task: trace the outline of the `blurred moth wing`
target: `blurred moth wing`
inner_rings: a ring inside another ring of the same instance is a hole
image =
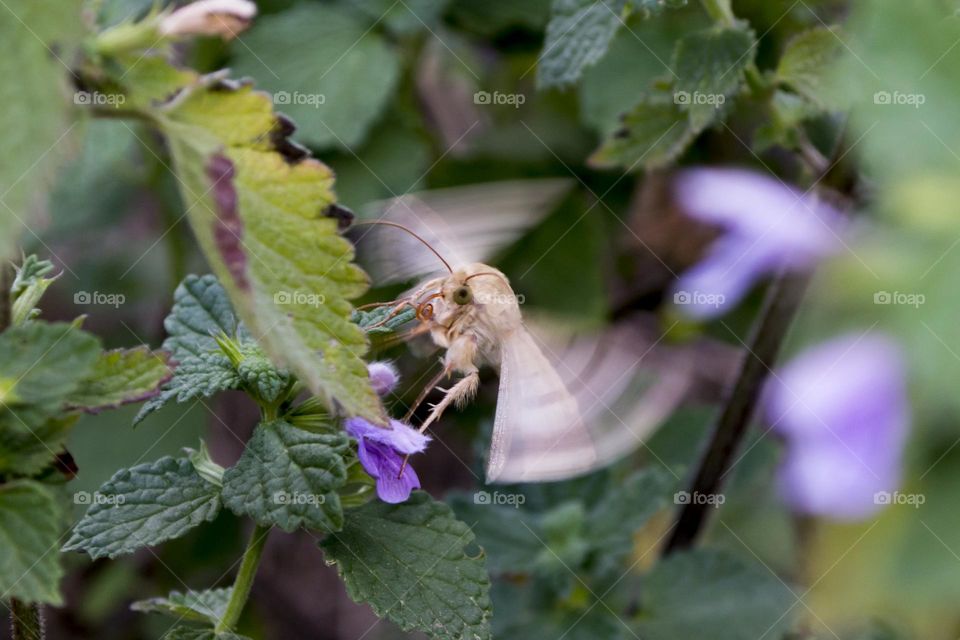
[[[362,213],[365,220],[382,220],[402,225],[421,238],[456,267],[478,262],[488,262],[499,251],[516,241],[520,236],[547,216],[573,184],[569,179],[542,179],[495,182],[408,194],[364,207]],[[440,276],[446,273],[441,263],[414,237],[386,227],[360,226],[349,233],[358,249],[358,259],[378,286]]]
[[[581,474],[595,467],[597,456],[592,439],[583,421],[578,403],[528,330],[522,326],[505,335],[501,345],[500,380],[496,414],[486,473],[488,482],[528,482],[557,480]]]

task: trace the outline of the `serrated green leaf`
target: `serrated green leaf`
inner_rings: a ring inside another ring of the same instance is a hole
[[[182,620],[209,623],[215,625],[221,620],[225,612],[232,592],[232,588],[221,588],[201,591],[190,590],[185,593],[174,591],[167,596],[147,599],[132,603],[131,610],[147,613],[157,613],[174,617]]]
[[[188,275],[174,292],[174,305],[164,322],[168,337],[162,345],[176,365],[174,377],[163,386],[160,394],[145,405],[134,420],[135,424],[170,400],[185,402],[197,397],[208,397],[219,391],[239,388],[241,380],[229,358],[221,350],[216,341],[216,335],[237,336],[244,332],[235,315],[226,292],[213,275],[200,276]]]
[[[348,512],[343,531],[329,536],[320,543],[328,560],[335,563],[353,601],[368,603],[378,616],[389,618],[406,631],[417,629],[440,640],[484,640],[490,638],[490,615],[489,582],[482,553],[472,558],[464,550],[475,538],[467,525],[455,519],[449,507],[433,500],[424,492],[416,491],[406,503],[392,504],[375,501]]]
[[[161,640],[251,640],[250,638],[231,632],[223,632],[217,633],[213,629],[184,626],[177,626],[168,631],[163,635]]]
[[[612,39],[632,11],[647,17],[658,12],[667,5],[659,0],[554,0],[544,42],[544,47],[538,62],[537,83],[538,88],[559,87],[574,83],[579,79],[585,69],[597,63],[606,53]]]
[[[0,592],[6,598],[18,598],[28,602],[37,602],[58,605],[62,603],[59,587],[59,581],[63,574],[56,548],[59,542],[64,515],[60,504],[50,489],[37,482],[21,480],[0,485],[0,556]]]
[[[259,424],[237,464],[225,472],[223,479],[223,500],[226,507],[238,515],[247,515],[262,526],[277,526],[290,533],[301,526],[322,531],[338,531],[343,523],[343,512],[337,490],[346,483],[347,473],[343,457],[349,448],[349,440],[343,432],[323,434],[304,431],[282,421],[274,421]]]
[[[286,372],[278,370],[262,352],[257,345],[251,343],[242,348],[241,353],[242,358],[237,366],[237,372],[244,386],[258,398],[267,403],[274,403],[278,401],[285,391],[289,389],[291,378]]]
[[[542,88],[568,85],[577,81],[585,68],[594,64],[605,55],[610,42],[621,24],[621,14],[625,5],[625,0],[555,0],[551,9],[551,17],[547,27],[543,50],[537,67],[537,87]]]
[[[65,323],[47,323],[36,322],[10,328],[0,335],[0,430],[28,430],[42,425],[60,411],[67,396],[74,392],[90,372],[100,353],[100,345],[98,339]]]
[[[658,563],[645,578],[639,625],[635,628],[643,638],[651,640],[673,640],[703,637],[704,629],[709,629],[711,638],[717,640],[753,640],[762,636],[776,638],[791,625],[792,620],[788,612],[796,601],[789,588],[775,575],[762,565],[747,562],[724,552],[702,549],[672,555]]]
[[[235,47],[233,67],[239,76],[255,77],[260,87],[272,93],[277,107],[299,124],[302,138],[317,148],[336,146],[351,148],[363,142],[366,133],[386,104],[399,78],[399,58],[391,49],[381,35],[351,9],[327,4],[312,3],[299,5],[287,11],[259,18],[252,29],[243,36],[243,46]],[[403,3],[394,6],[400,15]]]
[[[159,103],[132,96],[131,103],[154,105],[142,107],[158,122],[169,143],[184,202],[201,247],[228,292],[240,317],[269,356],[277,363],[295,370],[300,380],[332,407],[379,422],[384,422],[383,408],[370,385],[361,356],[367,349],[366,335],[348,320],[353,309],[348,301],[362,294],[368,288],[368,276],[353,263],[353,246],[338,233],[339,219],[326,213],[333,211],[332,171],[287,139],[292,123],[273,112],[268,95],[224,80],[222,75],[196,77],[175,99]],[[168,89],[173,78],[158,69],[158,85]],[[136,97],[135,84],[129,91]]]
[[[800,33],[789,41],[776,69],[776,77],[778,81],[790,87],[821,108],[826,109],[837,108],[836,100],[830,96],[827,87],[829,76],[836,70],[832,67],[839,59],[844,50],[842,35],[838,27],[828,27],[822,26]]]
[[[752,32],[744,28],[711,28],[685,35],[677,44],[673,59],[672,68],[677,77],[674,83],[674,99],[689,115],[692,129],[701,130],[718,119],[725,105],[741,88],[746,67],[754,60],[754,40]]]
[[[90,374],[67,399],[67,404],[70,408],[83,410],[92,413],[129,403],[142,401],[159,394],[160,386],[171,378],[172,373],[167,361],[167,354],[163,352],[155,352],[146,347],[108,351],[103,353],[94,365]]]
[[[32,0],[6,0],[2,7],[4,15],[0,23],[0,42],[4,43],[6,51],[0,59],[0,137],[4,142],[4,161],[0,170],[0,258],[11,257],[18,236],[25,226],[29,226],[42,200],[42,189],[57,161],[64,157],[73,124],[68,120],[71,97],[68,81],[72,49],[82,34],[81,0],[69,0],[55,3]]]
[[[197,525],[215,518],[220,509],[220,488],[202,478],[188,459],[167,456],[154,462],[120,470],[93,495],[85,494],[86,501],[92,505],[74,530],[63,551],[80,550],[89,554],[92,558],[113,557],[179,537]]]
[[[663,167],[673,162],[683,153],[699,132],[691,126],[686,113],[674,102],[673,97],[661,94],[650,94],[623,116],[621,128],[614,132],[589,159],[591,165],[601,167],[623,167],[629,170],[649,169]]]

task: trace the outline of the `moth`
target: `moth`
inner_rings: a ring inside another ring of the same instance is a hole
[[[692,387],[696,370],[691,356],[658,358],[660,366],[654,380],[648,374],[650,340],[639,339],[634,326],[614,326],[597,334],[549,341],[526,320],[507,275],[487,263],[492,256],[546,216],[571,185],[568,180],[530,180],[486,184],[403,196],[375,206],[370,213],[378,218],[369,226],[360,225],[352,230],[360,261],[378,285],[419,280],[419,284],[389,303],[391,316],[413,308],[418,325],[410,334],[428,334],[434,345],[444,350],[441,370],[420,393],[408,415],[446,378],[451,381],[420,426],[421,431],[436,423],[450,406],[462,406],[474,398],[480,382],[479,369],[488,365],[499,371],[499,393],[486,472],[487,482],[527,482],[557,480],[583,474],[634,450],[669,413]]]

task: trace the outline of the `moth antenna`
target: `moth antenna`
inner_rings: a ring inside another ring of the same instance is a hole
[[[464,279],[464,283],[475,277],[482,276],[492,276],[500,278],[506,282],[506,280],[501,274],[493,272],[479,272],[481,273],[476,273],[469,276]]]
[[[449,263],[441,256],[439,252],[435,249],[423,238],[412,230],[401,224],[389,221],[377,220],[375,221],[364,221],[353,223],[354,227],[362,225],[382,225],[394,227],[402,230],[406,232],[416,239],[429,249],[444,265],[450,273],[454,273]]]

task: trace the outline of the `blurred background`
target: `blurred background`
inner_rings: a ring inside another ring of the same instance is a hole
[[[691,346],[705,378],[648,443],[615,467],[572,482],[510,489],[525,496],[524,511],[544,521],[552,548],[564,551],[529,570],[508,570],[524,541],[510,541],[507,511],[474,509],[496,396],[496,376],[487,371],[477,402],[444,418],[429,453],[415,462],[426,491],[453,504],[461,518],[474,525],[496,571],[494,628],[499,638],[629,638],[608,610],[629,611],[639,573],[651,564],[674,509],[671,504],[631,538],[630,563],[637,569],[616,581],[582,550],[594,506],[619,494],[625,473],[656,461],[681,478],[694,465],[764,294],[761,286],[719,324],[676,323],[665,304],[675,276],[697,262],[718,232],[683,215],[671,195],[669,170],[593,169],[586,161],[646,90],[664,76],[678,36],[710,21],[698,2],[681,3],[651,20],[637,13],[616,34],[607,53],[568,89],[537,90],[536,69],[550,12],[550,0],[258,0],[260,13],[252,28],[230,43],[204,38],[176,51],[183,62],[206,72],[229,66],[235,77],[251,77],[298,126],[294,137],[334,169],[339,201],[359,213],[372,202],[415,191],[509,179],[570,177],[572,187],[550,216],[494,261],[525,299],[525,310],[584,332],[634,322],[650,342]],[[786,352],[852,327],[882,326],[907,345],[914,413],[905,482],[927,497],[922,509],[895,506],[868,523],[817,524],[793,516],[777,497],[774,477],[782,449],[774,436],[756,428],[726,484],[726,500],[713,517],[704,544],[744,557],[759,567],[751,598],[795,584],[796,617],[830,621],[828,633],[814,623],[768,629],[760,638],[949,638],[960,634],[960,511],[955,508],[960,470],[956,390],[960,345],[956,297],[960,131],[955,117],[960,74],[960,31],[952,2],[884,3],[831,0],[735,0],[733,9],[758,35],[757,68],[772,70],[790,38],[809,27],[844,23],[843,64],[835,74],[838,111],[803,118],[809,142],[834,160],[826,187],[853,204],[862,223],[850,252],[827,266],[816,279]],[[187,224],[161,140],[146,128],[100,119],[86,124],[75,154],[57,178],[41,233],[24,238],[24,250],[54,261],[63,274],[44,299],[45,318],[69,320],[87,313],[86,326],[110,347],[161,343],[173,290],[185,274],[208,272]],[[50,638],[149,639],[161,637],[169,621],[129,611],[131,601],[194,587],[230,585],[249,524],[224,511],[215,521],[161,547],[106,562],[68,553],[65,608],[48,610]],[[263,638],[380,639],[411,637],[350,600],[309,533],[272,532],[241,631]],[[165,407],[133,430],[134,407],[81,419],[69,445],[80,469],[73,488],[92,492],[117,470],[208,442],[214,460],[227,467],[237,459],[257,419],[256,408],[241,394],[222,394],[208,401]],[[783,116],[767,97],[739,99],[727,109],[726,122],[702,133],[680,163],[737,165],[775,173],[791,184],[809,178],[798,153],[767,141]],[[381,357],[395,360],[403,376],[396,406],[410,405],[436,358],[389,345]],[[882,109],[870,98],[885,86],[925,92],[926,104],[914,111]],[[877,290],[924,292],[923,308],[878,308],[871,300]],[[104,0],[98,9],[110,24],[148,10],[149,0]],[[115,306],[82,304],[78,291],[121,295]],[[603,607],[585,605],[585,590],[602,592]],[[361,302],[390,299],[395,290],[374,290]],[[726,637],[723,630],[704,629],[699,637]]]

